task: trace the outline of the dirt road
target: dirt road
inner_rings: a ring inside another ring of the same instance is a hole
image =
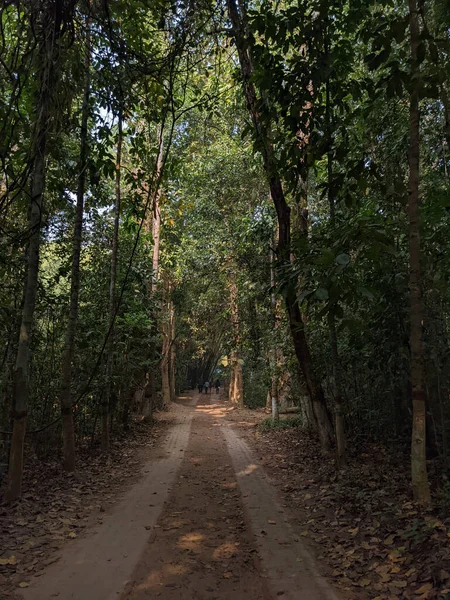
[[[336,594],[317,572],[314,562],[291,526],[287,515],[279,503],[275,491],[249,449],[226,418],[229,407],[212,395],[192,395],[181,400],[176,409],[177,418],[164,444],[145,467],[142,480],[134,485],[99,526],[85,537],[74,541],[63,552],[60,560],[23,592],[25,600],[118,600],[141,600],[155,598],[163,600],[265,600],[281,597],[287,600],[337,600]]]

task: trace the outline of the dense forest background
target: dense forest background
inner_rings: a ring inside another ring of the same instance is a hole
[[[107,453],[111,438],[174,400],[178,391],[219,376],[236,406],[269,407],[276,425],[280,410],[298,406],[300,425],[317,433],[317,444],[336,455],[336,468],[344,468],[348,450],[370,440],[411,450],[412,495],[430,503],[429,470],[436,499],[450,501],[448,477],[450,421],[449,317],[450,193],[449,7],[444,0],[396,2],[314,0],[275,2],[124,0],[10,0],[0,8],[0,462],[7,501],[20,497],[24,460],[58,455],[68,472],[77,467],[77,449],[89,445]]]

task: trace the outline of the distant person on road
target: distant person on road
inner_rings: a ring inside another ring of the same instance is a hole
[[[215,384],[216,393],[218,394],[220,390],[220,380],[218,379],[216,379]]]
[[[203,382],[200,380],[199,379],[198,386],[198,392],[201,393],[202,393],[203,387]]]
[[[204,391],[206,395],[209,391],[210,384],[209,381],[206,381],[204,384]]]

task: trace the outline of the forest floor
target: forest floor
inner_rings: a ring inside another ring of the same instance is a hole
[[[2,538],[1,565],[14,589],[5,585],[4,599],[20,592],[25,600],[94,600],[159,598],[163,600],[268,600],[279,596],[290,600],[337,600],[338,596],[321,575],[303,540],[294,530],[276,492],[248,447],[239,434],[231,406],[215,395],[190,394],[180,399],[162,419],[170,424],[164,439],[155,444],[153,433],[149,449],[136,448],[130,465],[125,464],[122,471],[131,473],[122,486],[99,488],[91,495],[88,482],[82,487],[80,481],[75,485],[76,509],[61,518],[60,505],[68,502],[65,481],[59,488],[47,477],[46,486],[38,482],[39,493],[52,495],[57,506],[41,509],[35,491],[14,508],[3,508],[2,528],[10,537]],[[58,522],[58,529],[51,532],[50,539],[40,540],[33,532],[37,516],[49,523]],[[24,547],[16,515],[21,512],[29,541],[28,548]],[[133,463],[141,460],[142,472],[138,479]],[[84,509],[92,510],[94,518],[85,517]],[[252,426],[244,418],[243,424]]]
[[[267,415],[262,411],[236,410],[219,396],[189,393],[158,417],[156,426],[136,425],[130,437],[114,447],[109,460],[91,458],[72,478],[62,473],[56,465],[51,473],[46,465],[33,464],[26,477],[24,498],[14,505],[0,508],[0,599],[51,600],[143,600],[153,598],[164,600],[267,600],[280,597],[289,600],[384,600],[448,598],[450,543],[448,524],[435,512],[424,512],[410,502],[407,480],[397,459],[378,447],[352,457],[351,465],[337,478],[332,458],[321,457],[315,440],[295,428],[263,430],[258,426]]]
[[[361,443],[349,452],[348,465],[337,475],[333,456],[323,456],[318,450],[318,439],[294,427],[265,429],[253,425],[261,423],[267,415],[254,411],[245,410],[247,425],[244,424],[243,411],[234,413],[242,434],[253,448],[261,464],[269,475],[294,523],[300,527],[300,534],[322,567],[323,572],[340,593],[341,598],[351,600],[450,599],[450,513],[449,498],[434,496],[433,508],[426,509],[410,500],[412,496],[409,473],[409,457],[403,448],[395,449],[369,443]],[[430,464],[430,472],[433,479],[433,464]]]

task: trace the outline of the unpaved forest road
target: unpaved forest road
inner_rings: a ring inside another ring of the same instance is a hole
[[[244,441],[240,439],[226,418],[227,406],[214,395],[193,394],[181,399],[176,408],[177,419],[164,444],[144,468],[144,477],[135,484],[98,527],[85,537],[76,540],[63,550],[61,559],[23,593],[25,600],[140,600],[156,598],[163,600],[268,600],[272,598],[291,600],[338,600],[337,595],[317,572],[312,559],[291,527],[283,508],[279,504],[274,490]]]

